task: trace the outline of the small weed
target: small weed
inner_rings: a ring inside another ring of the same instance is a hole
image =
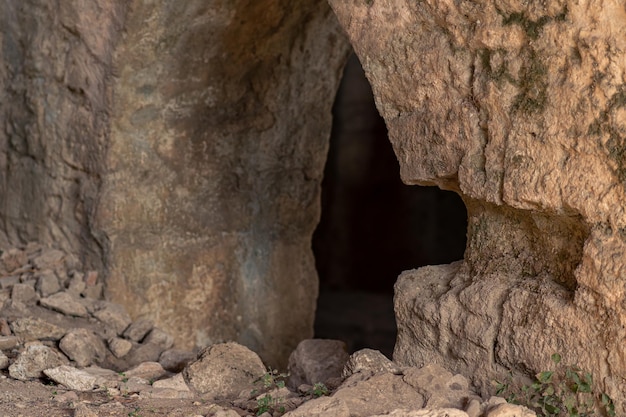
[[[311,391],[314,397],[318,397],[325,396],[329,395],[330,391],[329,390],[324,383],[319,382],[314,384],[312,391]]]
[[[288,377],[288,374],[283,373],[279,373],[278,370],[273,370],[269,369],[265,374],[254,381],[255,384],[260,382],[265,389],[279,388],[283,388],[285,385],[284,379]]]
[[[281,403],[280,399],[273,398],[270,394],[267,394],[257,400],[257,408],[256,415],[259,416],[266,412],[271,412],[272,414],[276,412],[284,413],[286,408],[279,403]]]
[[[121,381],[124,383],[126,383],[128,381],[128,377],[125,376],[127,375],[123,372],[119,372],[118,375],[122,377]]]
[[[511,375],[505,382],[496,381],[496,394],[504,397],[508,402],[525,406],[536,412],[539,417],[587,417],[595,415],[595,409],[601,409],[604,416],[615,417],[615,409],[612,399],[604,393],[598,394],[593,392],[593,379],[591,374],[575,366],[569,366],[553,371],[546,371],[538,373],[531,384],[518,387],[513,386]],[[561,355],[553,354],[551,358],[556,368],[561,363]]]
[[[129,413],[128,414],[129,417],[140,417],[142,416],[138,413],[140,412],[140,408],[138,407],[137,406],[134,410]]]

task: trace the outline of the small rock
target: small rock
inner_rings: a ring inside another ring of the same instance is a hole
[[[161,347],[162,351],[169,349],[173,346],[174,342],[173,337],[164,331],[156,327],[154,327],[148,334],[143,342],[147,344],[150,343],[155,344]]]
[[[342,377],[346,378],[355,373],[360,371],[367,370],[373,373],[388,372],[396,374],[400,373],[401,369],[379,351],[371,349],[362,349],[352,354],[348,360],[342,372]]]
[[[82,329],[74,329],[68,332],[61,340],[58,347],[73,361],[80,367],[86,367],[93,363],[102,361],[106,355],[106,348],[102,339],[89,330],[80,328]]]
[[[92,391],[96,386],[96,377],[83,370],[80,370],[73,367],[64,365],[57,367],[43,370],[44,374],[57,383],[62,385],[72,390],[79,391]]]
[[[10,350],[16,348],[20,345],[20,341],[18,337],[14,336],[0,336],[0,350]]]
[[[61,403],[68,403],[77,402],[79,398],[78,397],[77,393],[74,391],[68,391],[64,393],[56,396],[54,398],[55,401]]]
[[[211,416],[216,417],[240,417],[240,414],[235,411],[231,409],[226,409],[222,408],[218,410]]]
[[[4,370],[8,368],[10,363],[9,359],[0,349],[0,370]]]
[[[159,363],[168,371],[177,373],[182,371],[187,364],[196,358],[196,354],[190,351],[183,350],[177,349],[170,349],[165,351],[160,355],[159,359]]]
[[[85,290],[86,286],[83,280],[83,274],[75,271],[73,275],[70,279],[67,287],[67,291],[76,297],[79,297],[81,293]]]
[[[346,344],[340,340],[317,339],[309,339],[300,342],[289,358],[288,365],[289,376],[288,385],[293,388],[303,384],[325,383],[328,379],[342,376],[342,371],[349,357]]]
[[[187,399],[195,397],[191,391],[182,391],[166,388],[153,388],[146,390],[142,391],[139,398],[151,398],[174,399]]]
[[[188,385],[199,393],[208,394],[214,398],[236,397],[241,391],[252,387],[255,380],[266,372],[265,366],[257,354],[246,347],[233,342],[211,345],[202,350],[195,361],[190,363],[183,371],[183,375]]]
[[[87,286],[83,292],[81,293],[84,297],[96,300],[102,298],[102,292],[103,288],[102,283],[99,283],[93,286]]]
[[[479,400],[475,399],[471,399],[465,408],[465,411],[468,415],[468,417],[479,417],[482,413],[481,405]]]
[[[408,410],[399,409],[395,410],[388,414],[371,416],[372,417],[468,417],[467,413],[463,411],[458,409],[448,408],[441,408],[437,409]]]
[[[20,280],[18,275],[16,275],[12,276],[4,277],[0,278],[0,288],[5,289],[14,287],[12,286],[20,282]]]
[[[283,417],[324,417],[328,416],[337,417],[351,417],[350,410],[343,400],[330,397],[322,397],[307,402],[296,409],[285,414]]]
[[[6,319],[4,318],[0,318],[0,336],[8,336],[12,335],[12,332],[8,323]]]
[[[86,274],[84,278],[84,281],[87,287],[92,287],[96,285],[97,283],[98,276],[98,272],[94,270],[89,270]]]
[[[139,319],[134,322],[128,326],[128,328],[124,331],[123,336],[127,339],[131,340],[135,342],[139,342],[154,328],[154,324],[151,320],[145,319]]]
[[[98,417],[98,414],[90,410],[85,404],[79,403],[74,410],[74,417]]]
[[[127,378],[119,385],[120,390],[124,393],[138,393],[144,390],[151,388],[149,380],[135,376]]]
[[[138,364],[144,362],[157,362],[163,350],[161,346],[151,343],[147,343],[138,346],[131,350],[131,352],[124,358],[131,364]]]
[[[94,316],[99,320],[113,329],[117,335],[121,335],[132,322],[131,318],[122,306],[114,303],[107,302],[103,302],[104,308],[95,312]]]
[[[39,293],[42,297],[47,297],[60,291],[61,287],[55,273],[51,270],[46,270],[39,273],[37,277],[37,281],[36,288]]]
[[[88,317],[88,312],[85,306],[80,303],[74,296],[67,292],[59,292],[48,297],[43,298],[39,301],[40,305],[62,313],[69,316],[82,317]]]
[[[120,358],[124,357],[130,351],[132,347],[132,342],[116,337],[109,339],[108,343],[109,349],[115,357]]]
[[[157,362],[144,362],[124,372],[124,375],[128,378],[135,377],[139,377],[149,381],[150,380],[157,380],[168,374],[161,365]]]
[[[183,375],[179,373],[173,377],[156,381],[151,385],[155,388],[171,389],[181,391],[190,391],[189,387],[184,380]]]
[[[39,344],[34,344],[27,347],[25,351],[20,354],[12,365],[9,366],[9,373],[12,378],[20,380],[27,380],[35,378],[40,378],[44,376],[42,372],[44,370],[68,364],[68,360],[59,352],[49,347]]]
[[[427,400],[424,407],[432,409],[439,408],[457,408],[462,409],[465,404],[471,398],[480,399],[477,395],[470,390],[469,381],[463,376],[459,374],[454,375],[441,366],[432,363],[421,368],[409,368],[404,370],[404,381],[420,392],[424,394]]]
[[[39,299],[39,296],[35,290],[34,285],[24,284],[14,284],[12,288],[11,296],[12,300],[18,301],[28,305],[33,304]]]
[[[27,263],[28,261],[27,254],[22,250],[16,248],[12,248],[0,254],[0,270],[3,270],[8,273],[11,273]]]
[[[91,366],[84,369],[83,370],[96,378],[96,385],[100,387],[117,388],[119,385],[120,374],[114,371],[109,369],[105,369],[97,366]]]
[[[46,249],[38,256],[31,260],[31,262],[36,268],[40,270],[49,269],[54,269],[62,264],[65,254],[58,250],[50,249]]]
[[[37,318],[23,317],[15,320],[10,323],[10,327],[15,335],[25,341],[42,340],[60,340],[65,335],[66,330],[53,324]]]
[[[524,406],[506,403],[502,403],[489,408],[485,413],[485,417],[536,417],[536,413],[535,413]]]

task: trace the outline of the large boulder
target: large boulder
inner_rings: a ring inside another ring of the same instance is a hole
[[[626,361],[624,350],[626,307],[623,301],[626,272],[626,81],[626,14],[621,4],[608,1],[583,3],[572,0],[529,2],[518,0],[473,2],[390,0],[330,0],[331,5],[350,38],[372,84],[378,108],[385,119],[405,183],[437,186],[458,192],[465,201],[469,216],[468,239],[464,262],[448,266],[428,267],[404,273],[397,284],[395,301],[399,334],[393,360],[411,366],[445,362],[452,370],[469,376],[486,394],[493,379],[509,369],[530,374],[550,368],[550,355],[556,352],[594,374],[596,387],[618,401],[618,415],[626,413]]]
[[[145,317],[174,336],[181,349],[234,339],[257,351],[272,366],[286,366],[287,357],[300,340],[311,336],[318,282],[309,241],[319,217],[319,191],[331,124],[330,110],[349,47],[327,3],[311,0],[294,3],[286,0],[188,1],[143,2],[138,0],[101,2],[28,0],[0,5],[0,127],[0,197],[0,247],[33,240],[62,249],[90,268],[101,270],[108,299],[124,305],[132,317]]]

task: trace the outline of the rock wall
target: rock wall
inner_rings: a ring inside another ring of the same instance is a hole
[[[61,1],[31,0],[0,5],[0,126],[0,220],[0,245],[36,240],[74,254],[89,267],[103,271],[108,298],[125,306],[134,318],[148,317],[175,336],[180,347],[189,348],[232,339],[257,351],[270,366],[286,365],[287,356],[300,340],[311,336],[318,283],[309,241],[319,217],[319,191],[330,128],[330,109],[349,47],[329,7],[324,2],[304,1],[295,6],[286,0],[192,1]]]
[[[403,273],[396,286],[396,313],[400,332],[393,358],[405,364],[444,363],[470,377],[486,392],[492,379],[508,368],[524,374],[548,369],[552,352],[593,372],[597,386],[615,398],[624,415],[626,360],[623,350],[625,311],[623,300],[626,273],[625,150],[626,126],[626,11],[621,3],[606,1],[583,2],[573,1],[524,2],[516,0],[476,2],[460,1],[330,0],[331,5],[346,30],[372,84],[378,107],[385,120],[406,184],[434,184],[460,193],[468,208],[469,224],[465,261],[446,266],[428,267]]]

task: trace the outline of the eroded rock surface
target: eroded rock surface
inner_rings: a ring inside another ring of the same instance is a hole
[[[330,0],[332,6],[346,30],[372,84],[378,108],[384,116],[405,183],[435,185],[458,192],[467,204],[469,223],[465,262],[448,266],[430,267],[403,273],[395,289],[399,336],[393,358],[401,364],[420,366],[431,362],[451,364],[454,370],[470,377],[486,393],[492,380],[507,369],[533,373],[550,368],[550,355],[556,352],[594,374],[596,387],[619,401],[618,414],[626,414],[626,366],[621,342],[626,335],[623,324],[626,311],[621,299],[626,275],[626,210],[624,149],[626,118],[626,12],[621,4],[608,1],[585,3],[567,0],[546,2],[500,1],[472,2]]]

